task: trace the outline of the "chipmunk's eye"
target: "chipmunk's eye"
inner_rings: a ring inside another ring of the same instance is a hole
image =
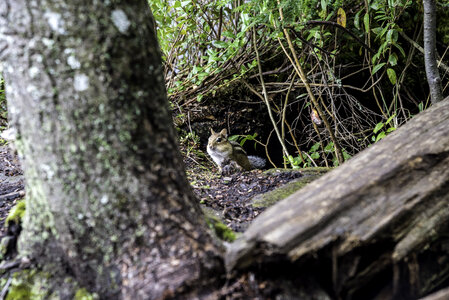
[[[216,140],[216,142],[221,142],[222,140],[221,136],[220,138],[219,136]]]

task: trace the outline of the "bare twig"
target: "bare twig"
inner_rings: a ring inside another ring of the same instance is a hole
[[[345,161],[342,154],[341,148],[338,141],[335,136],[329,123],[318,102],[315,97],[308,83],[308,81],[304,71],[299,61],[290,38],[288,31],[284,27],[283,31],[290,49],[292,55],[294,59],[294,62],[292,62],[295,66],[295,70],[297,70],[299,76],[305,85],[307,91],[309,95],[311,101],[313,105],[317,111],[320,117],[323,121],[329,133],[330,137],[334,144],[334,148],[336,155],[338,161],[340,165]],[[284,19],[283,15],[283,11],[278,0],[279,10],[281,20]]]
[[[284,155],[288,158],[292,166],[294,166],[292,158],[289,154],[284,141],[282,138],[273,116],[272,113],[271,107],[267,96],[267,93],[262,73],[263,73],[262,70],[260,62],[259,54],[256,43],[256,31],[254,27],[253,30],[253,44],[256,55],[256,58],[259,72],[260,76],[260,80],[262,87],[263,92],[262,93],[263,99],[267,107],[269,116],[279,141],[283,149],[283,151]]]
[[[329,21],[318,21],[312,20],[305,23],[308,25],[314,25],[316,24],[330,26],[336,27],[344,31],[350,35],[355,39],[367,50],[374,54],[377,52],[359,38],[353,33],[346,28],[337,23]]]
[[[5,201],[12,200],[17,198],[22,197],[25,195],[25,191],[23,190],[19,190],[21,191],[18,191],[3,195],[0,195],[0,201]]]

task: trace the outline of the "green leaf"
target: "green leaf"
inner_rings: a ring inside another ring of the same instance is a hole
[[[373,55],[372,59],[372,63],[375,64],[379,58],[380,57],[380,53],[375,53],[377,54]]]
[[[334,147],[334,146],[333,142],[331,142],[327,145],[326,146],[324,150],[326,151],[324,152],[332,152]]]
[[[310,153],[316,152],[320,146],[320,142],[319,144],[318,142],[314,144],[311,148],[309,152]]]
[[[424,108],[423,105],[424,105],[423,102],[420,102],[418,106],[419,110],[419,112],[422,112]]]
[[[388,128],[386,132],[389,133],[390,133],[396,130],[396,128],[395,127],[392,127]]]
[[[397,42],[398,37],[398,33],[397,30],[393,29],[389,29],[386,38],[389,43],[393,43]]]
[[[198,78],[201,80],[202,80],[208,76],[209,76],[209,73],[205,72],[202,72],[198,74]]]
[[[382,29],[380,33],[380,37],[383,37],[387,31],[388,29],[388,27],[386,27]]]
[[[196,101],[197,100],[198,102],[202,102],[201,101],[203,97],[203,94],[198,94],[197,97]]]
[[[233,141],[237,141],[239,137],[239,135],[231,135],[233,136],[229,136],[228,139],[228,140]]]
[[[380,134],[379,132],[379,134],[376,138],[375,142],[377,142],[382,139],[386,136],[386,133],[382,131]]]
[[[228,43],[223,41],[212,41],[212,45],[217,48],[226,48],[228,47]]]
[[[390,81],[393,85],[395,85],[397,81],[396,73],[393,68],[388,68],[387,70],[387,74]]]
[[[369,33],[370,29],[370,18],[368,13],[367,12],[364,16],[363,21],[364,21],[365,31],[367,33]]]
[[[383,35],[380,33],[384,30],[383,29],[382,27],[375,27],[377,28],[373,28],[372,31],[374,33],[378,36],[379,36]]]
[[[380,7],[380,3],[379,3],[376,1],[375,1],[370,5],[370,9],[371,8],[374,10],[378,10]]]
[[[386,63],[381,63],[377,65],[373,68],[372,72],[372,76],[373,75],[383,67]]]
[[[354,25],[356,29],[360,30],[360,16],[361,10],[357,12],[354,18]]]
[[[235,36],[232,32],[228,31],[224,31],[222,34],[223,36],[228,38],[233,39],[235,38]]]
[[[327,4],[326,0],[321,0],[321,6],[323,11],[326,11],[327,5]]]
[[[385,123],[385,124],[389,124],[391,121],[396,115],[397,114],[393,114],[393,115],[389,117]]]
[[[392,66],[398,65],[397,64],[397,55],[394,53],[390,54],[390,55],[388,59],[389,64]]]
[[[377,124],[374,129],[373,132],[375,134],[380,130],[383,128],[384,124],[385,123],[381,122]]]
[[[401,54],[405,57],[406,55],[404,49],[402,47],[395,43],[392,44],[401,52]]]

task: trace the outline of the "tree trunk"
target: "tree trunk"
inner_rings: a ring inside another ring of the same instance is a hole
[[[28,257],[47,274],[55,274],[49,294],[61,298],[72,299],[77,286],[81,286],[105,299],[156,299],[195,290],[200,293],[205,280],[211,281],[219,276],[207,276],[222,271],[221,248],[213,242],[186,178],[167,104],[160,54],[157,44],[153,19],[146,1],[47,1],[3,0],[0,4],[0,46],[6,82],[10,122],[18,131],[17,147],[22,155],[27,187],[26,212],[19,244],[20,255]]]
[[[337,299],[411,299],[427,294],[449,278],[449,239],[447,235],[449,228],[449,97],[414,118],[400,129],[350,160],[337,169],[320,178],[265,212],[255,220],[241,238],[232,244],[227,256],[227,270],[255,268],[274,270],[282,264],[284,273],[295,277],[306,275],[321,284],[322,290],[329,291]]]
[[[424,55],[425,67],[427,79],[429,86],[431,98],[432,103],[434,104],[444,99],[443,98],[441,83],[441,79],[439,73],[437,64],[436,45],[436,0],[423,0],[424,14],[424,22],[423,20],[424,27],[423,36],[424,44]]]

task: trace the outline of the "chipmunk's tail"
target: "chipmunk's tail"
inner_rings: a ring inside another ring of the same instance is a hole
[[[263,169],[266,165],[266,159],[256,156],[248,156],[248,159],[253,168],[259,169]]]

